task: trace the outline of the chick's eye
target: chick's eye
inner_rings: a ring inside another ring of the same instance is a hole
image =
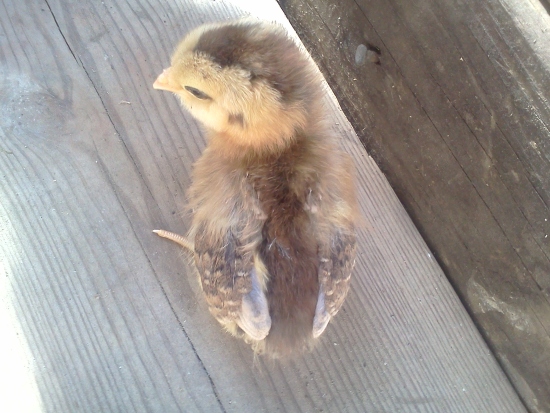
[[[185,86],[185,89],[192,94],[197,98],[202,100],[209,99],[211,98],[206,94],[198,89],[195,88],[190,86]]]

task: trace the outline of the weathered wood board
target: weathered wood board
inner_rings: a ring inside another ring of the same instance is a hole
[[[550,103],[550,18],[540,3],[511,0],[427,0],[410,2],[395,0],[359,0],[325,1],[280,0],[283,8],[308,49],[317,61],[362,141],[386,176],[500,361],[525,402],[533,412],[550,412]],[[356,53],[359,46],[381,50],[379,65]]]
[[[355,158],[361,206],[367,223],[359,235],[359,252],[352,291],[344,307],[311,354],[282,362],[254,359],[248,346],[224,333],[209,314],[184,253],[174,245],[153,235],[150,230],[160,227],[184,233],[189,219],[183,213],[192,163],[205,145],[198,127],[179,107],[173,95],[152,90],[152,82],[168,61],[173,46],[186,31],[200,23],[243,15],[247,11],[225,1],[5,1],[0,4],[0,324],[2,332],[0,412],[91,412],[278,412],[523,412],[523,406],[383,175],[365,151],[329,93],[327,102],[334,110],[334,128],[342,135],[342,146]],[[275,2],[262,3],[263,17],[284,19]]]

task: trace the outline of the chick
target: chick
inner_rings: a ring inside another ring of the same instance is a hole
[[[188,196],[193,218],[187,242],[183,237],[164,231],[157,232],[192,249],[203,291],[211,313],[227,330],[251,343],[254,349],[277,357],[306,349],[325,329],[329,321],[340,309],[348,292],[351,273],[355,262],[357,207],[351,159],[337,148],[337,138],[325,121],[329,118],[323,104],[322,79],[314,64],[280,26],[256,21],[242,20],[201,26],[187,35],[176,48],[169,67],[158,76],[152,87],[175,93],[183,105],[206,129],[208,145],[195,165],[193,180]]]

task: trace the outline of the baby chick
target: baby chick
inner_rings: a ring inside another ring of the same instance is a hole
[[[324,331],[329,321],[340,309],[347,294],[355,257],[357,207],[352,175],[353,167],[350,158],[338,149],[336,137],[326,122],[329,117],[323,105],[322,79],[316,67],[280,26],[248,20],[205,25],[190,32],[175,49],[170,66],[157,77],[153,88],[174,92],[186,109],[205,126],[208,145],[194,167],[193,182],[189,191],[190,208],[194,215],[187,243],[183,237],[164,231],[156,232],[192,249],[204,293],[211,312],[227,330],[251,343],[256,351],[281,356],[305,349]]]

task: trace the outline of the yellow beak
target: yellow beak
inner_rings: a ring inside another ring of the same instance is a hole
[[[158,76],[153,85],[154,89],[170,91],[170,92],[177,93],[183,90],[183,88],[175,82],[172,79],[171,73],[172,69],[171,67],[163,70],[163,72]]]

